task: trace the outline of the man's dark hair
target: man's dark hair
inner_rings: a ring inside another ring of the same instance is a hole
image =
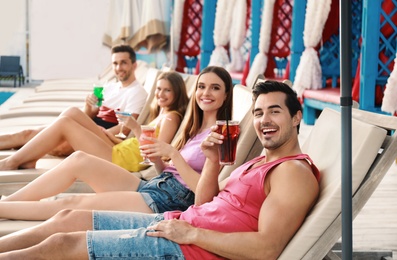
[[[273,92],[281,92],[286,94],[285,104],[288,108],[289,112],[291,116],[292,117],[296,115],[298,111],[302,111],[302,107],[300,102],[297,97],[296,93],[291,87],[284,83],[276,81],[266,80],[267,81],[257,83],[254,87],[253,90],[253,101],[255,102],[260,94],[267,94]],[[297,127],[297,130],[299,134],[300,123]]]
[[[130,56],[132,63],[135,63],[136,61],[136,56],[135,52],[131,46],[127,45],[116,45],[118,46],[113,46],[111,50],[111,54],[122,52],[128,52]]]

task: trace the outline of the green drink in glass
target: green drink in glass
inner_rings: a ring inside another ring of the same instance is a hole
[[[102,105],[103,97],[103,86],[98,84],[94,84],[94,90],[93,88],[94,95],[98,98],[97,107],[100,107]]]

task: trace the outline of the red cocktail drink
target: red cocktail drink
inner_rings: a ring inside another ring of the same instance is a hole
[[[218,126],[217,133],[224,135],[223,143],[219,145],[219,161],[220,165],[232,165],[235,163],[236,155],[236,151],[237,143],[239,135],[239,121],[232,121],[220,120],[215,122]]]

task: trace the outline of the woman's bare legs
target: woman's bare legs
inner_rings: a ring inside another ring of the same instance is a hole
[[[0,161],[0,170],[6,170],[22,168],[34,168],[36,161],[63,142],[66,141],[72,146],[74,150],[81,150],[107,160],[111,161],[111,153],[113,144],[102,130],[86,115],[81,110],[74,117],[61,115],[57,120],[43,130],[14,154]]]
[[[51,201],[5,201],[0,202],[0,218],[20,220],[47,220],[63,209],[78,209],[101,210],[127,211],[147,213],[153,213],[153,212],[144,201],[142,196],[139,192],[131,191],[115,191],[113,192],[95,193],[91,195],[77,195]]]
[[[46,127],[41,127],[36,129],[26,129],[15,133],[9,134],[0,135],[0,150],[20,149],[24,145],[28,142],[34,137],[41,131]],[[54,156],[65,157],[69,155],[74,151],[72,147],[65,141],[52,150],[47,153]]]
[[[86,249],[86,239],[85,232],[78,232],[81,231],[92,230],[92,212],[87,210],[82,210],[76,211],[66,210],[59,213],[49,220],[31,228],[26,229],[4,236],[0,238],[0,252],[8,252],[10,253],[0,254],[0,259],[30,259],[31,256],[39,257],[41,253],[49,254],[53,257],[48,259],[84,259],[88,257]],[[64,234],[56,234],[61,232]],[[20,250],[26,248],[26,250]]]
[[[56,195],[65,191],[77,180],[87,183],[96,193],[111,191],[135,191],[139,185],[140,179],[139,179],[126,170],[112,163],[89,154],[78,151],[65,159],[58,165],[44,173],[24,187],[9,196],[1,201],[35,201]]]
[[[0,218],[15,219],[38,220],[43,220],[47,219],[63,209],[69,208],[78,209],[119,210],[145,212],[152,212],[143,199],[139,192],[132,192],[137,190],[140,180],[126,170],[107,161],[82,152],[75,152],[53,169],[45,173],[21,189],[0,202]],[[64,191],[74,183],[77,179],[87,183],[97,194],[87,195],[71,196],[66,198],[50,201],[31,201],[38,200],[58,194]]]
[[[73,153],[74,151],[74,150],[67,141],[66,141],[62,143],[55,148],[48,152],[48,154],[53,156],[60,157],[66,157]]]
[[[18,149],[28,142],[29,141],[43,129],[45,128],[43,126],[42,128],[32,129],[28,129],[20,131],[15,133],[9,134],[0,135],[0,150],[14,149]]]

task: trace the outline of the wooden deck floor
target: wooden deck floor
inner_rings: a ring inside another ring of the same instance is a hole
[[[393,251],[393,259],[397,259],[397,164],[394,163],[370,199],[353,222],[353,250],[378,251]]]

